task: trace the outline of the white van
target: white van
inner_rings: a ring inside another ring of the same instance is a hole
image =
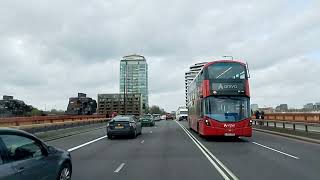
[[[176,118],[180,121],[189,119],[188,118],[188,109],[185,107],[179,107],[177,111],[176,112]]]

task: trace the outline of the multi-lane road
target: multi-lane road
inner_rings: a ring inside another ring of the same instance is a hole
[[[216,179],[267,180],[273,179],[308,180],[320,180],[320,145],[254,131],[253,138],[241,138],[237,139],[215,138],[205,139],[200,137],[195,133],[189,130],[186,122],[166,121],[160,121],[153,127],[144,127],[142,135],[134,139],[127,139],[123,138],[111,140],[107,139],[105,128],[98,129],[88,132],[47,142],[50,144],[71,151],[73,163],[73,179],[78,180],[87,180],[91,179],[100,180],[104,179],[121,180],[133,179],[146,180],[181,179],[185,180],[204,179]]]

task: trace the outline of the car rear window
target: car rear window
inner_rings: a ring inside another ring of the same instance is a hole
[[[123,117],[121,118],[115,118],[112,120],[117,121],[130,121],[130,118]]]

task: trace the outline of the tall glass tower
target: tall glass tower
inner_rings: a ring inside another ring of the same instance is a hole
[[[139,93],[141,94],[142,106],[142,111],[145,113],[149,106],[148,101],[148,66],[145,57],[140,55],[134,55],[136,54],[132,55],[125,56],[121,59],[120,64],[120,93],[128,94],[131,93]]]

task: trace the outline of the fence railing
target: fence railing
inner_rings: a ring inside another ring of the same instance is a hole
[[[254,125],[257,125],[271,127],[289,129],[294,130],[298,130],[308,132],[316,132],[320,133],[320,124],[318,123],[301,122],[285,121],[274,120],[258,119],[252,119]]]

